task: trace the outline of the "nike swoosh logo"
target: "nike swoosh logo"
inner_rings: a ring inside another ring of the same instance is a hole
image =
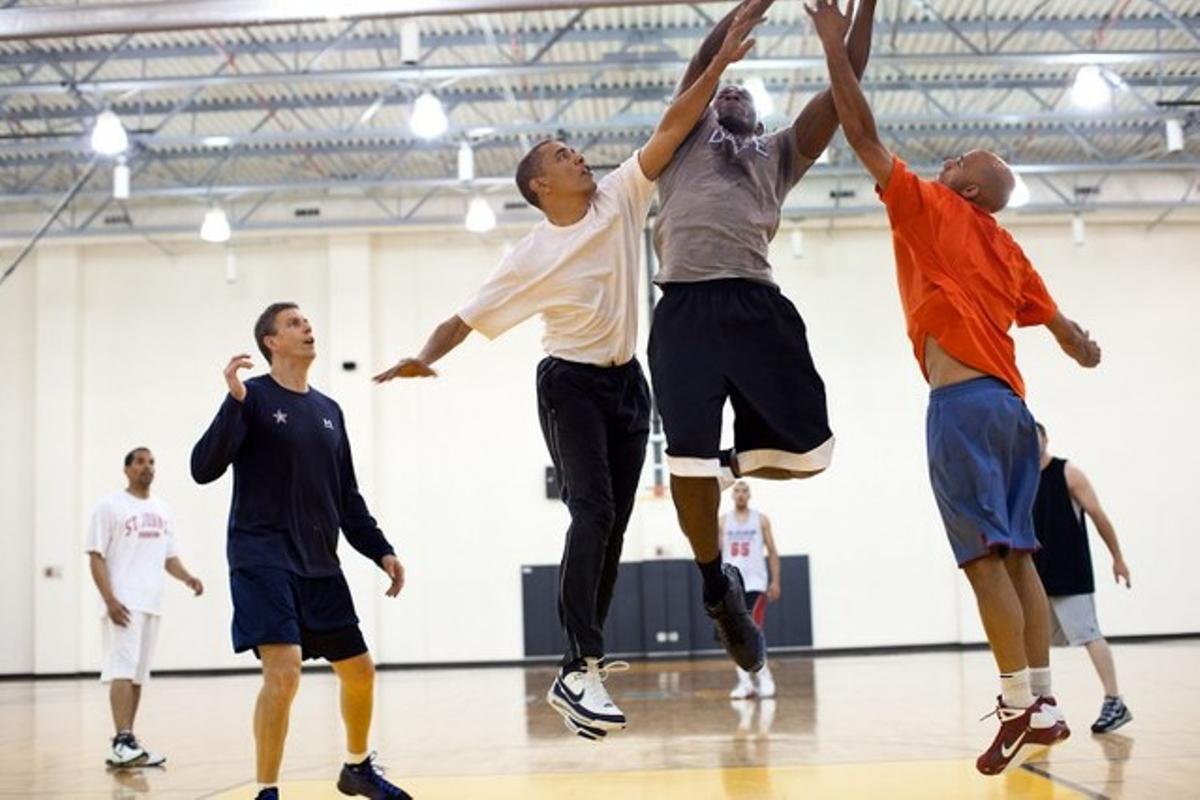
[[[566,687],[565,683],[560,680],[559,682],[559,686],[564,694],[573,702],[578,703],[582,698],[584,694],[582,690],[577,693],[573,693]]]
[[[1014,754],[1024,739],[1028,731],[1022,731],[1021,735],[1009,746],[1002,745],[1001,752],[1003,758],[1008,759]]]

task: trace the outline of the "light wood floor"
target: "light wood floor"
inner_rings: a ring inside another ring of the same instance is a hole
[[[380,673],[373,744],[391,777],[419,798],[688,798],[1151,798],[1159,800],[1200,796],[1200,641],[1114,647],[1123,691],[1136,720],[1117,734],[1094,738],[1088,730],[1102,700],[1099,687],[1083,650],[1055,650],[1055,688],[1075,733],[1044,760],[1000,779],[974,773],[973,759],[994,733],[995,720],[977,721],[991,709],[995,683],[990,657],[984,652],[819,658],[779,657],[772,660],[780,695],[773,701],[731,702],[726,696],[733,683],[732,667],[718,660],[641,663],[609,680],[610,690],[631,719],[629,730],[598,745],[569,736],[542,698],[553,674],[549,667],[402,671]],[[147,746],[168,754],[167,768],[109,772],[102,766],[111,732],[106,691],[95,681],[0,682],[0,797],[135,798],[251,797],[252,745],[249,722],[258,678],[256,677],[158,678],[147,685],[136,732]],[[293,713],[282,786],[286,798],[330,798],[343,749],[334,678],[325,673],[305,675]]]

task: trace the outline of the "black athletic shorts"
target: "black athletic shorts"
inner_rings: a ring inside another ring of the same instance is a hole
[[[774,286],[743,279],[724,279],[692,283],[669,283],[662,286],[663,296],[655,308],[649,342],[649,361],[654,393],[665,429],[670,473],[683,477],[718,476],[723,407],[728,398],[734,411],[734,445],[741,474],[750,475],[762,469],[782,470],[801,476],[825,470],[831,461],[834,440],[828,424],[824,385],[809,354],[805,324],[792,303]]]
[[[296,644],[301,646],[303,659],[323,658],[331,662],[344,660],[367,652],[349,589],[343,574],[321,577],[301,577],[285,569],[254,567],[232,570],[230,580],[234,612],[232,627],[234,650],[238,653],[253,649],[258,656],[258,645],[273,644]]]

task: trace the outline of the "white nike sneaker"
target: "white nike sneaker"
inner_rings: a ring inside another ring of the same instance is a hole
[[[738,679],[737,683],[729,695],[730,699],[737,700],[741,700],[748,699],[755,696],[756,692],[750,673],[739,668],[737,669]]]
[[[584,670],[560,671],[547,694],[547,702],[565,718],[569,717],[582,727],[606,731],[623,730],[628,722],[625,716],[612,700],[603,684],[609,673],[629,669],[628,662],[617,661],[601,664],[601,659],[586,658]]]
[[[112,742],[112,750],[106,764],[111,767],[128,767],[132,766],[145,767],[162,766],[166,760],[166,756],[145,750],[130,733],[116,736]]]
[[[758,680],[758,688],[757,693],[760,699],[765,699],[773,698],[776,693],[776,686],[772,676],[768,668],[765,665],[762,670],[757,674]]]

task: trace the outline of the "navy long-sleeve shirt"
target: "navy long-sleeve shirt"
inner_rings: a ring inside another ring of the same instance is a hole
[[[305,577],[327,576],[341,572],[337,551],[339,527],[353,548],[377,563],[394,551],[372,517],[358,489],[342,411],[335,401],[313,388],[302,394],[282,387],[267,374],[246,380],[247,395],[242,403],[227,395],[214,420],[192,451],[191,468],[194,479],[201,485],[218,479],[232,462],[234,481],[228,529],[227,553],[230,569],[265,566],[283,568]]]

